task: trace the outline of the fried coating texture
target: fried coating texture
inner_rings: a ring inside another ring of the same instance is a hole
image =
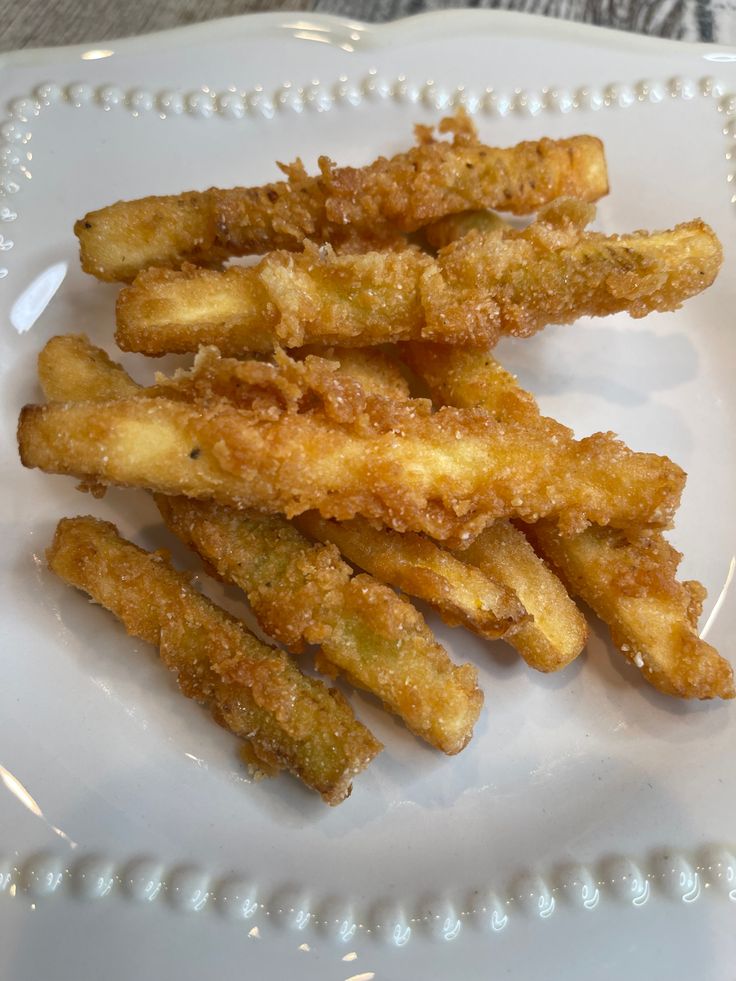
[[[229,356],[316,343],[361,346],[407,340],[424,340],[489,347],[503,334],[529,336],[550,323],[569,323],[584,315],[603,316],[627,310],[633,317],[674,309],[713,283],[722,261],[722,248],[713,230],[699,219],[669,231],[612,236],[583,231],[594,210],[578,201],[562,200],[546,207],[523,232],[503,225],[492,231],[472,232],[440,251],[436,259],[416,250],[345,255],[309,246],[301,255],[274,251],[253,267],[232,267],[222,272],[188,266],[181,271],[148,269],[118,295],[116,340],[121,349],[157,356],[165,353],[195,351],[202,344],[213,344]]]
[[[425,400],[396,401],[365,392],[356,382],[335,371],[335,365],[314,357],[298,364],[282,355],[278,366],[238,361],[226,372],[234,399],[244,393],[252,407],[243,409],[217,396],[208,405],[138,397],[105,402],[28,406],[22,412],[17,436],[24,465],[100,482],[133,486],[293,516],[311,508],[341,520],[360,515],[398,530],[424,532],[435,538],[466,541],[497,517],[516,516],[529,521],[552,515],[566,534],[572,534],[591,522],[626,527],[667,525],[685,480],[682,471],[665,458],[634,453],[607,434],[599,434],[577,442],[560,438],[558,423],[528,427],[498,423],[486,411],[445,408],[433,414]],[[218,363],[209,352],[207,370],[198,378],[197,366],[189,377],[194,389],[210,383]],[[246,383],[253,372],[259,381],[255,396]]]
[[[540,423],[541,414],[534,396],[520,387],[515,377],[509,372],[489,353],[438,344],[409,344],[400,346],[401,357],[428,389],[434,402],[442,406],[448,405],[467,409],[481,407],[500,420],[510,420],[532,428]],[[555,427],[560,438],[573,438],[572,430],[556,422]],[[550,424],[554,420],[544,420]]]
[[[309,346],[290,351],[290,356],[297,360],[305,360],[310,354],[337,363],[341,372],[359,383],[364,390],[398,400],[404,400],[410,398],[410,387],[401,365],[392,352],[375,347],[355,348]]]
[[[504,636],[527,617],[523,606],[514,593],[477,569],[468,566],[450,553],[422,536],[409,533],[402,535],[388,529],[375,529],[362,517],[339,523],[325,519],[311,510],[295,519],[296,526],[311,538],[335,545],[348,560],[376,578],[428,603],[451,626],[463,625],[479,635],[492,639]]]
[[[222,272],[189,266],[179,271],[155,268],[140,272],[132,285],[120,291],[116,309],[116,341],[121,349],[157,356],[167,353],[196,351],[200,345],[215,345],[226,355],[272,352],[276,346],[291,348],[309,344],[367,346],[408,339],[444,340],[451,343],[492,344],[498,336],[498,318],[488,290],[466,289],[445,279],[439,263],[418,251],[372,252],[361,255],[337,255],[327,245],[318,250],[311,246],[301,254],[274,251],[253,267],[234,266]]]
[[[572,591],[586,602],[611,629],[612,637],[619,650],[641,669],[644,678],[664,693],[686,698],[734,697],[731,665],[697,635],[697,620],[705,591],[698,582],[680,583],[675,576],[680,556],[660,534],[652,534],[634,542],[612,529],[592,526],[573,537],[560,538],[547,521],[525,527],[541,554],[550,561]],[[512,419],[530,427],[552,422],[543,418],[534,399],[490,355],[433,345],[408,345],[402,350],[413,370],[423,379],[438,402],[464,407],[482,405],[499,420]],[[568,431],[558,423],[562,436]]]
[[[325,519],[314,512],[308,512],[295,519],[298,526],[313,538],[333,542],[350,561],[379,578],[428,603],[452,626],[459,622],[477,634],[492,639],[502,635],[534,669],[546,672],[560,670],[581,653],[587,640],[587,624],[560,581],[537,554],[525,536],[506,520],[501,519],[481,533],[469,549],[455,552],[455,556],[422,537],[408,533],[401,535],[387,529],[374,529],[363,518],[337,523]],[[502,633],[497,623],[489,622],[488,606],[500,613],[492,590],[500,590],[503,598],[515,597],[515,606],[525,614]],[[368,386],[388,371],[395,376],[398,370],[395,358],[387,365],[368,365],[369,374],[360,380]]]
[[[334,806],[350,794],[352,777],[361,771],[381,749],[380,743],[356,719],[341,693],[303,675],[284,653],[261,643],[240,623],[193,589],[186,575],[175,571],[161,553],[148,553],[122,538],[113,524],[88,517],[61,520],[47,556],[49,566],[60,578],[84,591],[120,619],[128,633],[158,647],[163,663],[175,673],[181,692],[207,706],[220,724],[248,742],[250,750],[269,768],[287,768]]]
[[[128,375],[120,365],[112,361],[105,351],[91,344],[85,334],[53,336],[39,353],[37,364],[39,381],[48,401],[78,401],[124,397],[137,394],[140,388]],[[104,382],[101,394],[101,378]]]
[[[222,578],[242,588],[265,632],[298,652],[306,643],[321,645],[316,665],[328,675],[340,674],[356,686],[372,692],[418,736],[449,755],[459,752],[468,742],[484,700],[472,665],[454,665],[413,606],[367,575],[354,575],[333,546],[314,545],[281,517],[234,511],[203,502],[157,496],[157,504],[168,527],[200,555]]]
[[[358,686],[373,693],[416,734],[444,752],[457,753],[470,738],[482,701],[471,665],[455,667],[430,631],[420,614],[408,603],[367,575],[354,576],[335,548],[312,544],[283,518],[250,511],[233,512],[213,505],[157,494],[156,501],[168,527],[199,554],[211,571],[243,589],[264,632],[299,654],[306,644],[320,644],[319,665],[329,675],[341,674]],[[103,399],[142,391],[124,370],[81,336],[50,340],[41,355],[45,366],[41,385],[50,399],[73,400],[80,396]],[[406,385],[397,364],[380,351],[331,352],[340,359],[341,370],[402,392]]]
[[[603,146],[598,139],[588,136],[523,143],[507,149],[490,148],[478,142],[473,129],[452,118],[439,125],[442,132],[456,131],[452,142],[424,138],[421,145],[388,159],[382,157],[363,168],[337,168],[326,156],[319,159],[320,175],[308,177],[300,161],[283,169],[288,180],[251,188],[217,189],[121,202],[89,213],[75,224],[83,269],[101,280],[128,281],[148,266],[180,268],[186,261],[201,265],[217,264],[227,258],[276,250],[300,251],[306,238],[318,243],[329,242],[344,252],[402,245],[403,234],[450,213],[471,208],[494,208],[524,215],[561,196],[572,196],[593,202],[608,192]]]
[[[558,671],[568,665],[584,650],[588,637],[587,623],[558,577],[537,554],[525,535],[507,520],[498,520],[486,529],[466,548],[455,553],[458,560],[478,569],[514,592],[531,618],[508,633],[504,638],[524,659],[531,668],[544,672]]]
[[[366,168],[325,169],[321,162],[329,190],[325,205],[328,218],[338,226],[348,225],[362,229],[387,221],[404,232],[411,232],[446,215],[471,209],[493,209],[518,215],[531,214],[550,202],[562,197],[575,197],[592,203],[609,192],[603,145],[597,138],[583,135],[561,140],[527,141],[507,149],[492,148],[477,142],[475,138],[425,142],[390,159],[380,158]]]
[[[697,626],[706,592],[700,583],[692,581],[679,582],[675,575],[682,556],[660,534],[633,545],[616,530],[591,527],[581,534],[562,541],[546,523],[541,522],[528,530],[532,539],[553,563],[572,590],[592,608],[609,627],[614,644],[640,670],[643,677],[662,693],[688,699],[734,698],[733,668],[713,647],[698,637]]]

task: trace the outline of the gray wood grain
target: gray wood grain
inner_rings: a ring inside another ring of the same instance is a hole
[[[369,21],[380,22],[426,11],[467,7],[523,11],[674,39],[736,43],[736,0],[366,0],[183,0],[4,0],[0,0],[0,51],[26,47],[91,42],[139,34],[236,14],[265,11],[294,11],[331,13]]]

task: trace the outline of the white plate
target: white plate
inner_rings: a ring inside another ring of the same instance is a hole
[[[114,287],[98,283],[78,270],[73,219],[112,200],[212,185],[256,184],[277,176],[274,161],[328,154],[342,163],[361,163],[407,145],[414,121],[430,122],[460,101],[476,114],[482,137],[500,146],[543,135],[598,134],[606,143],[613,192],[599,207],[600,229],[660,228],[699,215],[714,225],[726,246],[726,264],[715,287],[677,312],[634,322],[625,316],[548,331],[530,341],[503,344],[502,357],[539,396],[543,409],[584,432],[613,428],[635,448],[669,453],[691,473],[673,540],[687,553],[682,572],[709,587],[708,615],[726,588],[736,542],[734,433],[734,206],[731,152],[736,134],[736,52],[665,43],[513,15],[455,12],[378,27],[301,15],[246,18],[88,49],[23,52],[0,59],[2,92],[11,99],[2,135],[0,390],[2,394],[2,751],[0,915],[6,978],[94,978],[169,977],[192,978],[213,967],[225,977],[363,979],[514,976],[607,979],[618,975],[727,978],[736,954],[734,832],[736,724],[733,705],[678,704],[651,691],[610,646],[597,623],[586,655],[559,677],[543,677],[464,632],[437,628],[453,654],[477,663],[488,702],[470,747],[456,760],[428,751],[365,698],[352,696],[357,711],[388,747],[339,809],[329,809],[287,777],[251,785],[237,762],[233,740],[179,694],[152,651],[127,638],[111,618],[45,572],[42,555],[58,515],[91,512],[111,518],[144,545],[172,544],[143,495],[113,490],[102,502],[78,494],[69,480],[21,469],[13,432],[20,404],[39,399],[33,360],[52,334],[82,330],[112,351]],[[732,658],[736,604],[726,595],[708,637]],[[212,589],[231,609],[242,610],[235,592]],[[174,544],[174,557],[193,567],[193,560]],[[129,359],[139,375],[151,368]]]

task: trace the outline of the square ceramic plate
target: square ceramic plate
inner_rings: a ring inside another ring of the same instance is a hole
[[[207,186],[261,183],[277,176],[275,161],[300,157],[312,168],[320,152],[354,165],[407,146],[414,122],[430,122],[460,103],[475,115],[483,139],[496,144],[589,131],[605,140],[613,190],[599,206],[598,228],[609,231],[664,227],[700,215],[714,226],[725,245],[726,263],[716,286],[674,314],[584,322],[501,347],[501,357],[539,397],[543,409],[581,432],[615,429],[636,449],[668,453],[691,473],[673,540],[686,553],[682,573],[706,583],[708,638],[732,659],[736,608],[728,591],[736,546],[734,433],[734,138],[736,134],[736,51],[665,43],[519,16],[455,12],[378,27],[300,15],[244,18],[121,43],[10,55],[0,59],[1,89],[8,101],[0,176],[0,387],[2,428],[2,644],[0,809],[2,972],[7,979],[193,977],[213,968],[224,977],[356,979],[532,977],[607,979],[627,971],[634,976],[730,978],[736,952],[734,833],[736,723],[733,705],[676,703],[652,692],[610,646],[596,622],[586,654],[559,677],[534,675],[505,651],[432,622],[454,656],[476,662],[488,702],[471,745],[455,760],[423,747],[366,698],[351,696],[357,712],[387,746],[344,805],[330,810],[287,777],[252,785],[237,761],[233,740],[179,694],[152,651],[126,637],[110,616],[47,574],[42,557],[58,516],[94,511],[146,546],[168,545],[183,565],[193,561],[165,535],[145,495],[112,490],[102,502],[78,495],[71,480],[21,469],[13,436],[19,406],[40,397],[33,371],[37,352],[52,334],[81,330],[111,351],[115,289],[81,274],[71,225],[80,214],[114,200]],[[212,587],[212,595],[243,613],[237,594]],[[138,377],[150,376],[150,365],[127,361]]]

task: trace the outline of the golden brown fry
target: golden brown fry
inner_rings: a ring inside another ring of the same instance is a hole
[[[335,543],[349,560],[379,578],[431,604],[449,624],[461,622],[475,632],[490,638],[498,635],[498,625],[487,622],[488,614],[480,612],[500,583],[506,596],[513,595],[520,610],[528,604],[527,616],[504,633],[504,637],[534,669],[546,672],[560,670],[581,653],[587,640],[587,624],[560,581],[536,553],[523,533],[502,518],[484,531],[469,548],[455,553],[454,564],[448,560],[451,554],[419,536],[411,534],[400,535],[387,529],[375,530],[361,517],[339,524],[322,518],[313,511],[296,518],[296,524],[314,538]],[[389,359],[389,365],[367,365],[368,373],[362,380],[367,387],[385,371],[397,374],[396,359]],[[436,372],[441,378],[441,364]]]
[[[590,527],[574,537],[561,539],[546,521],[526,528],[542,554],[550,560],[572,591],[583,599],[610,627],[615,645],[642,670],[643,676],[662,692],[691,698],[734,697],[731,666],[697,635],[697,620],[704,591],[699,583],[679,583],[675,577],[680,555],[657,533],[632,544],[614,530]],[[510,419],[533,428],[536,423],[548,425],[552,422],[542,417],[534,399],[490,356],[438,345],[407,345],[403,352],[415,372],[424,380],[438,402],[464,407],[481,405],[501,420]],[[561,438],[570,431],[557,423]]]
[[[484,234],[501,231],[508,226],[507,222],[494,212],[483,210],[471,210],[445,216],[421,229],[421,235],[427,245],[436,250],[442,249],[473,231]]]
[[[333,169],[322,165],[327,188],[326,216],[339,227],[347,225],[363,230],[388,222],[405,232],[411,232],[448,214],[471,209],[489,208],[519,215],[533,213],[546,204],[561,197],[572,197],[594,202],[609,192],[603,144],[593,136],[577,136],[569,139],[524,142],[507,149],[490,148],[472,139],[456,139],[452,142],[426,142],[390,159],[380,158],[367,167]]]
[[[586,640],[586,624],[559,581],[536,554],[524,535],[507,522],[499,521],[482,534],[474,552],[457,552],[456,557],[480,596],[483,587],[474,580],[475,566],[469,563],[469,553],[475,557],[476,565],[510,589],[530,608],[534,619],[505,637],[533,668],[544,671],[558,670],[580,653]],[[82,338],[70,336],[50,340],[41,358],[49,368],[42,376],[44,391],[49,399],[74,400],[84,393],[89,398],[105,399],[120,389],[121,396],[141,391],[122,369]],[[376,349],[350,349],[330,353],[340,359],[342,371],[351,371],[357,362],[359,378],[365,387],[375,386],[386,377],[393,397],[402,397],[405,383],[395,361]],[[437,609],[449,587],[446,579],[430,580],[418,571],[419,581],[410,586],[404,581],[391,580],[412,595],[421,595]],[[265,630],[287,645],[293,643],[280,625],[284,617],[275,617],[275,624],[268,624],[256,608]],[[261,549],[270,554],[274,547],[265,518],[261,518],[253,527],[264,532],[259,540]],[[490,627],[482,618],[470,628],[480,632]],[[435,352],[438,378],[444,363],[440,350]],[[253,564],[255,551],[251,549],[249,562],[243,562],[243,568]],[[385,529],[383,534],[395,542],[400,540]],[[292,610],[295,604],[291,601],[282,608]],[[380,534],[367,527],[368,535]],[[348,557],[360,564],[357,558],[346,553]],[[279,528],[281,519],[272,518]],[[248,586],[247,592],[251,595],[254,586]],[[269,572],[269,578],[276,581],[275,575]],[[217,390],[223,392],[224,380]],[[457,583],[462,591],[469,588]],[[365,628],[360,635],[369,636]],[[416,536],[401,536],[410,540]],[[395,614],[397,624],[401,618]]]
[[[199,346],[213,344],[227,355],[272,351],[278,345],[289,348],[310,344],[367,346],[406,339],[444,340],[452,343],[491,344],[497,338],[496,306],[477,290],[463,291],[446,282],[436,261],[412,249],[399,252],[372,252],[362,255],[337,255],[326,245],[320,251],[310,246],[303,254],[271,253],[253,267],[234,266],[222,272],[188,266],[181,271],[153,268],[140,273],[133,284],[120,292],[116,310],[116,340],[121,349],[156,356],[169,352],[196,351]]]
[[[563,540],[543,521],[529,529],[531,537],[553,563],[572,590],[592,608],[610,628],[613,642],[625,656],[641,670],[642,676],[661,692],[683,698],[734,698],[733,668],[713,647],[698,637],[696,627],[706,593],[699,582],[677,582],[676,573],[681,556],[660,534],[634,545],[615,530],[592,527],[579,535]]]
[[[210,504],[157,496],[157,503],[167,524],[221,576],[243,588],[264,631],[297,653],[307,644],[322,644],[317,661],[327,674],[342,673],[357,685],[372,692],[414,732],[444,752],[455,753],[469,740],[482,700],[471,666],[455,667],[413,606],[367,575],[354,576],[333,547],[314,546],[283,518],[250,511],[232,512]],[[45,395],[52,399],[73,400],[83,394],[88,398],[102,399],[142,391],[124,371],[82,336],[50,340],[42,356],[45,369],[42,380]],[[394,362],[378,351],[359,352],[337,352],[344,371],[355,371],[375,382],[372,374],[387,367],[394,386],[404,379]]]
[[[640,318],[651,312],[677,309],[684,300],[701,292],[714,281],[722,261],[722,246],[712,229],[700,219],[681,224],[671,230],[608,236],[583,230],[594,214],[592,206],[565,199],[543,208],[535,222],[520,231],[508,227],[482,233],[472,232],[440,251],[438,259],[445,281],[456,289],[475,290],[480,296],[484,288],[498,308],[497,320],[499,333],[526,337],[550,323],[569,323],[583,315],[603,316],[623,311]]]
[[[353,251],[390,246],[403,238],[399,230],[410,231],[451,212],[487,207],[527,214],[565,194],[594,202],[608,191],[607,176],[602,144],[594,137],[582,136],[556,141],[545,139],[505,149],[487,147],[468,137],[467,129],[450,143],[429,141],[391,159],[381,158],[364,168],[335,168],[327,158],[320,158],[320,176],[308,177],[300,162],[283,168],[288,180],[253,188],[216,189],[118,203],[88,214],[75,224],[83,269],[101,279],[130,281],[138,272],[150,266],[178,268],[185,263],[215,264],[230,256],[264,253],[276,249],[300,251],[305,238]],[[439,128],[446,132],[457,124],[451,119]]]
[[[147,553],[120,537],[113,524],[88,517],[61,520],[47,555],[49,567],[64,580],[88,593],[93,599],[117,615],[129,633],[159,648],[162,661],[175,673],[182,693],[208,706],[218,723],[248,741],[258,759],[268,766],[288,769],[331,804],[337,804],[350,794],[352,777],[363,769],[382,747],[356,719],[341,693],[303,675],[288,656],[259,642],[244,626],[193,589],[186,575],[176,572],[161,553]]]
[[[586,646],[588,631],[585,619],[569,596],[562,582],[536,553],[523,533],[506,520],[498,520],[487,528],[466,548],[455,553],[458,560],[478,569],[513,591],[532,618],[510,632],[504,639],[536,670],[547,672],[560,670],[577,657]]]
[[[353,576],[333,546],[314,546],[283,518],[236,511],[201,502],[156,496],[163,517],[170,529],[198,552],[219,576],[242,587],[265,631],[292,649],[300,650],[305,642],[321,645],[316,664],[324,673],[345,676],[352,684],[372,692],[417,735],[448,754],[458,753],[469,741],[483,701],[472,665],[455,666],[416,610],[387,587],[364,575]]]
[[[55,336],[48,341],[38,356],[38,377],[45,395],[49,401],[82,401],[100,398],[100,377],[105,379],[103,398],[109,399],[137,394],[140,387],[130,378],[122,367],[111,360],[103,350],[92,345],[84,334]]]
[[[448,405],[467,409],[481,407],[501,421],[505,420],[532,427],[539,424],[541,415],[534,396],[520,387],[515,377],[503,368],[490,353],[439,344],[410,343],[400,346],[401,357],[429,390],[433,401],[442,406]],[[573,439],[572,431],[557,422],[560,436]]]
[[[233,267],[223,272],[189,267],[179,272],[156,268],[144,271],[118,297],[116,340],[122,349],[156,356],[170,352],[196,351],[201,344],[214,344],[225,354],[271,351],[277,345],[288,348],[310,343],[364,346],[391,341],[422,340],[490,347],[501,333],[527,337],[550,323],[569,323],[583,315],[602,316],[627,310],[633,317],[674,309],[713,283],[722,261],[722,248],[713,230],[699,219],[663,232],[610,236],[583,231],[593,207],[568,199],[546,207],[535,222],[521,232],[506,226],[484,233],[472,232],[440,252],[436,259],[415,250],[338,256],[330,249],[309,247],[303,254],[271,253],[255,267]]]
[[[365,519],[357,518],[340,523],[327,520],[311,510],[295,519],[296,527],[318,541],[334,544],[349,561],[381,581],[397,587],[409,595],[426,601],[451,626],[463,625],[484,637],[495,639],[517,629],[517,624],[527,618],[524,609],[514,593],[477,569],[466,565],[449,552],[421,536],[409,533],[401,535],[388,529],[375,529]]]
[[[396,401],[365,393],[358,384],[334,371],[335,365],[313,357],[299,365],[282,356],[278,366],[254,364],[271,400],[245,410],[218,399],[207,405],[194,405],[167,399],[129,398],[113,402],[25,407],[17,432],[24,465],[106,483],[116,483],[294,515],[310,509],[341,520],[360,515],[398,530],[422,531],[434,538],[467,541],[496,517],[516,516],[531,522],[552,515],[569,535],[592,522],[626,527],[667,525],[679,497],[685,475],[666,458],[633,453],[609,435],[599,434],[577,442],[560,438],[558,425],[528,427],[497,424],[486,411],[445,408],[432,415],[424,400]],[[236,363],[231,384],[248,380],[249,362]],[[282,409],[272,401],[287,396],[290,400]]]

